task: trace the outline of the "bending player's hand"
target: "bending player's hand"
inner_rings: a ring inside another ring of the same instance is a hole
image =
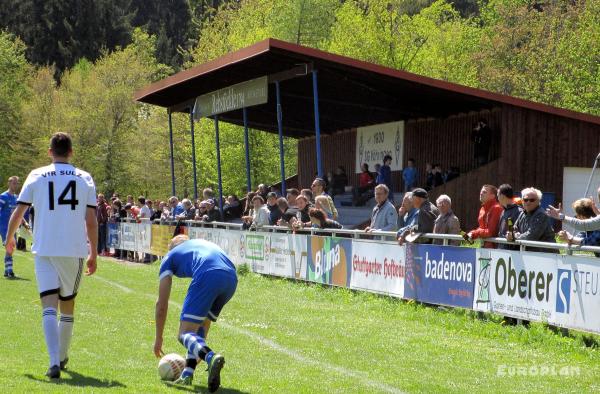
[[[95,273],[97,268],[96,257],[91,255],[90,255],[87,260],[87,269],[85,275],[87,276],[91,275]]]
[[[164,352],[162,350],[162,344],[163,340],[162,337],[157,337],[155,338],[154,347],[154,353],[157,358],[161,358],[164,354]]]
[[[12,255],[16,246],[16,242],[14,238],[15,237],[10,237],[7,241],[5,246],[6,252],[9,256],[13,256]]]

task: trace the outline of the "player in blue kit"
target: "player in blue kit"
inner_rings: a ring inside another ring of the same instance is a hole
[[[186,367],[176,383],[191,385],[198,359],[204,360],[208,366],[208,392],[215,392],[220,387],[220,372],[225,362],[224,357],[212,351],[205,343],[211,321],[216,321],[223,307],[234,295],[237,285],[237,277],[235,267],[221,248],[211,242],[197,239],[191,240],[185,235],[177,235],[169,244],[169,252],[162,261],[159,272],[159,294],[155,310],[156,330],[154,352],[157,357],[161,357],[164,327],[166,320],[173,276],[192,279],[181,311],[178,339],[187,350]]]
[[[11,176],[8,180],[8,190],[1,194],[0,195],[0,234],[3,244],[6,244],[7,238],[8,223],[12,213],[16,207],[17,203],[17,192],[19,185],[19,178],[15,176]],[[13,261],[12,254],[6,253],[4,259],[4,277],[9,278],[14,278],[15,276],[13,269]]]

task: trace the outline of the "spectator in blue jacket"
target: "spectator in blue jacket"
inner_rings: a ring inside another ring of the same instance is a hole
[[[415,166],[415,162],[413,158],[409,158],[407,163],[407,167],[403,168],[402,175],[404,183],[404,191],[407,192],[412,190],[416,186],[417,178],[417,170]]]

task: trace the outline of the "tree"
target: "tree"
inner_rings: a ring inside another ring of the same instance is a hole
[[[0,142],[0,158],[0,175],[4,177],[17,174],[24,175],[24,170],[27,165],[27,154],[31,151],[26,137],[22,131],[22,121],[24,117],[22,109],[22,103],[29,95],[27,81],[31,68],[25,58],[25,47],[22,41],[7,33],[0,31]]]

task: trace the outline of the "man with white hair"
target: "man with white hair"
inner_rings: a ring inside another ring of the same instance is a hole
[[[458,218],[453,212],[451,208],[451,200],[448,195],[442,194],[436,199],[436,204],[441,214],[435,219],[433,232],[437,234],[460,234],[460,223]],[[460,246],[460,241],[450,241],[449,245]],[[434,239],[433,244],[443,244],[443,240],[439,239]]]
[[[541,191],[530,186],[529,188],[523,189],[521,193],[524,207],[524,211],[519,216],[514,224],[514,240],[512,233],[508,232],[506,237],[508,241],[519,240],[528,240],[555,243],[555,235],[551,225],[551,221],[539,204],[543,195]],[[556,250],[539,248],[527,247],[526,250],[532,251],[551,252]]]

